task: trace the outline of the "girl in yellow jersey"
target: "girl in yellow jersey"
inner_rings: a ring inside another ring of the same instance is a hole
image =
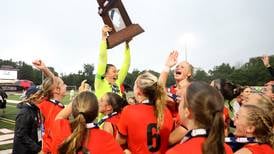
[[[107,64],[107,40],[106,42],[107,37],[107,33],[111,31],[112,30],[109,26],[105,25],[102,30],[102,40],[100,46],[99,62],[97,67],[97,71],[95,79],[95,94],[99,100],[106,92],[113,92],[121,96],[122,96],[120,86],[123,82],[126,77],[130,64],[130,51],[128,43],[126,43],[124,54],[124,58],[123,63],[119,71],[119,73],[117,70],[115,66],[111,64]]]

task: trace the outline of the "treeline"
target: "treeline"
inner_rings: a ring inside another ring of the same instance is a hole
[[[200,68],[195,68],[193,79],[196,80],[202,80],[208,82],[214,79],[219,78],[224,78],[241,85],[262,85],[271,79],[271,77],[269,73],[265,67],[260,57],[256,57],[254,58],[250,58],[248,62],[242,65],[236,66],[231,66],[227,63],[222,63],[221,65],[217,66],[210,70],[208,72]],[[2,65],[8,65],[13,67],[18,70],[18,79],[25,79],[33,81],[37,85],[41,84],[42,76],[41,72],[35,69],[30,65],[22,61],[15,62],[11,60],[13,59],[7,60],[0,60],[0,69]],[[72,73],[67,75],[62,73],[58,75],[64,80],[67,85],[75,86],[79,86],[82,80],[87,79],[89,84],[94,88],[94,81],[95,75],[94,68],[94,64],[84,64],[82,70],[80,70],[76,73]],[[134,82],[137,77],[142,71],[135,69],[130,73],[129,72],[124,82],[127,88],[132,86],[133,88]],[[167,83],[169,85],[175,83],[173,76],[173,72],[170,72]],[[274,55],[269,57],[271,66],[274,66]],[[55,71],[53,67],[48,67],[57,75],[59,74]],[[152,71],[155,75],[159,76],[159,72]]]

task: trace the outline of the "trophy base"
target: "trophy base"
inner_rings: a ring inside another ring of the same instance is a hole
[[[130,24],[132,25],[128,26],[125,28],[117,32],[112,34],[109,37],[108,35],[107,42],[107,48],[110,49],[114,47],[123,42],[127,41],[131,39],[135,36],[145,31],[137,24]]]

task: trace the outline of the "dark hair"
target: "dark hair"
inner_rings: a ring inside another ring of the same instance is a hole
[[[115,67],[115,65],[111,64],[107,64],[106,67],[105,73],[107,73],[108,69],[111,67]]]
[[[127,104],[128,106],[127,101],[117,94],[111,92],[107,92],[106,95],[108,98],[107,102],[112,106],[113,110],[113,112],[119,112],[117,113],[121,112],[121,111],[123,108],[123,106],[124,108]]]
[[[115,65],[111,64],[107,64],[106,67],[104,75],[102,77],[103,80],[105,77],[105,75],[111,67],[115,67]]]
[[[220,91],[224,98],[225,99],[230,101],[238,96],[239,96],[243,89],[242,89],[240,85],[233,84],[233,83],[225,79],[216,79],[212,81],[213,83],[213,87],[214,87],[218,90]]]
[[[199,128],[203,128],[209,130],[208,136],[202,146],[202,150],[203,154],[216,154],[225,153],[224,146],[224,123],[223,114],[224,102],[223,98],[217,90],[204,82],[198,81],[193,81],[188,87],[186,91],[186,100],[183,106],[189,108],[192,112],[195,123]]]
[[[85,137],[86,137],[88,133],[88,129],[86,127],[86,123],[90,123],[90,122],[94,121],[98,114],[98,102],[96,96],[92,92],[86,91],[81,93],[75,97],[72,103],[72,113],[75,119],[71,122],[71,126],[73,131],[71,135],[61,144],[58,150],[60,154],[73,154],[77,152],[82,146],[83,141]],[[86,148],[82,149],[85,150],[85,149]]]

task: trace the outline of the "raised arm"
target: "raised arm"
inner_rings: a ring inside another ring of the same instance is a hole
[[[262,60],[265,66],[268,70],[272,77],[273,79],[274,77],[274,70],[271,66],[269,60],[269,56],[265,55],[263,55]]]
[[[123,63],[119,71],[118,76],[117,82],[120,84],[122,84],[126,77],[130,66],[131,61],[130,48],[128,42],[125,43],[124,58]]]
[[[178,56],[178,51],[174,50],[171,52],[170,53],[166,60],[164,69],[163,70],[160,75],[159,79],[159,83],[160,82],[164,85],[162,86],[166,86],[166,83],[170,69],[174,66],[176,65]]]
[[[271,66],[269,62],[269,56],[265,55],[263,55],[262,60],[265,66],[266,68],[267,66],[267,68]]]
[[[38,59],[39,60],[35,60],[32,62],[35,67],[36,68],[43,72],[46,77],[54,78],[53,77],[55,76],[48,68],[42,60]]]
[[[113,29],[106,25],[102,28],[102,40],[100,46],[99,60],[98,62],[97,71],[95,79],[95,87],[97,90],[98,82],[98,81],[102,80],[102,78],[105,73],[107,62],[107,43],[106,38],[107,40],[108,32],[109,32]]]

